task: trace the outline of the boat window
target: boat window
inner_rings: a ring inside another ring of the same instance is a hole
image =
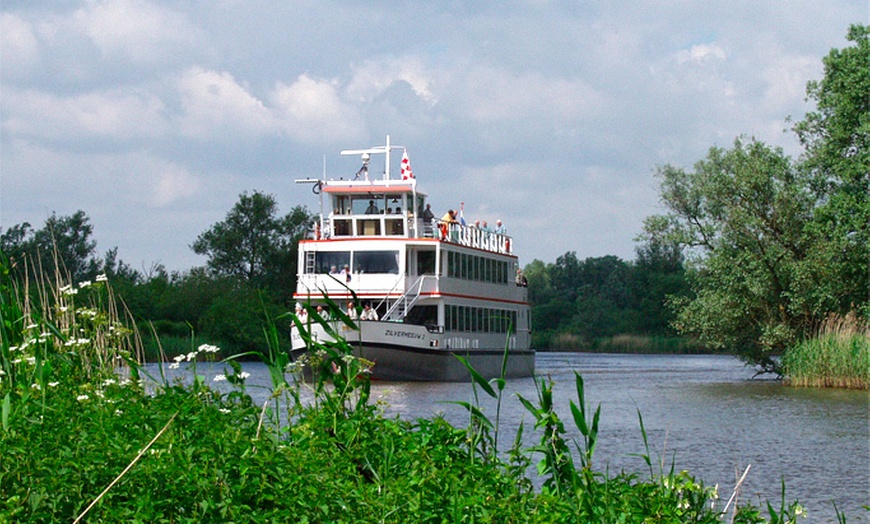
[[[361,251],[354,253],[354,272],[365,273],[388,274],[399,274],[399,251]]]
[[[382,214],[385,209],[383,195],[365,195],[353,196],[352,201],[352,210],[353,214]]]
[[[334,206],[333,207],[333,213],[336,215],[345,215],[351,213],[350,197],[346,195],[337,195],[333,197]]]
[[[417,253],[417,272],[421,275],[435,275],[435,267],[436,257],[434,251],[421,251]]]
[[[344,266],[350,264],[350,252],[317,252],[315,256],[315,272],[320,273],[325,273],[340,272]]]
[[[437,315],[438,313],[438,309],[436,305],[424,306],[415,305],[408,313],[404,320],[405,323],[417,325],[431,326],[434,327],[438,325]]]

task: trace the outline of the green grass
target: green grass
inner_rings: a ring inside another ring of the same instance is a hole
[[[111,287],[105,282],[54,289],[79,290],[76,294],[49,291],[31,298],[25,287],[3,278],[0,282],[0,410],[0,522],[295,522],[673,522],[718,523],[727,516],[716,492],[685,472],[655,471],[647,451],[648,475],[608,474],[592,468],[601,408],[587,411],[582,378],[575,376],[576,402],[571,402],[571,420],[581,433],[580,443],[568,438],[565,423],[554,409],[554,383],[540,378],[537,398],[519,400],[534,418],[533,428],[521,427],[506,454],[498,453],[498,418],[492,423],[475,401],[467,404],[469,427],[456,427],[439,418],[409,421],[385,417],[369,397],[368,369],[371,363],[353,356],[352,348],[342,341],[321,345],[312,340],[307,358],[290,363],[272,326],[266,329],[269,351],[262,356],[272,375],[272,395],[264,406],[256,406],[245,392],[245,375],[234,360],[224,360],[226,380],[235,386],[223,394],[210,386],[196,370],[198,360],[216,357],[215,346],[198,346],[184,356],[195,379],[186,384],[155,377],[146,382],[134,333],[112,312]],[[770,507],[766,518],[753,506],[730,507],[729,521],[743,523],[793,521],[803,509],[784,500],[778,510]],[[470,388],[501,400],[504,378],[486,381],[472,371]],[[523,444],[525,431],[538,433],[540,443],[527,449]],[[300,379],[306,370],[313,380]]]
[[[865,389],[870,388],[870,328],[859,320],[853,312],[844,317],[831,316],[819,330],[815,337],[802,342],[787,351],[783,357],[782,364],[786,383],[793,386],[826,387]]]

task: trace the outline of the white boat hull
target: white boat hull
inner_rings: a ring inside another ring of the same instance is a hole
[[[489,341],[478,337],[470,339],[429,332],[425,327],[387,322],[359,322],[357,331],[346,326],[336,326],[338,332],[342,333],[352,354],[374,362],[372,378],[376,380],[393,381],[469,381],[472,375],[457,357],[462,355],[479,374],[488,379],[501,376],[502,366],[505,365],[505,378],[529,377],[534,374],[534,350],[510,348],[516,345],[516,334],[507,342],[503,336],[492,335]],[[294,327],[293,334],[293,355],[295,359],[309,350]],[[309,327],[313,338],[319,341],[333,341],[322,327],[316,324]],[[504,360],[506,341],[508,346],[506,364]]]

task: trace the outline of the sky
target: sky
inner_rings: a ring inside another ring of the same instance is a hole
[[[632,261],[645,217],[665,212],[659,201],[656,169],[667,164],[689,169],[714,146],[729,148],[739,135],[752,136],[797,157],[801,151],[787,119],[800,120],[813,106],[806,99],[806,82],[823,78],[822,57],[849,44],[845,38],[850,23],[869,23],[869,0],[713,0],[509,1],[215,0],[1,0],[0,5],[0,229],[26,222],[39,229],[53,212],[64,217],[82,209],[90,218],[99,256],[115,246],[122,261],[143,272],[160,265],[181,272],[207,262],[189,248],[198,235],[224,219],[243,191],[275,195],[282,216],[298,204],[319,212],[319,200],[295,178],[322,177],[351,177],[360,167],[359,159],[339,156],[340,151],[384,144],[385,139],[406,147],[419,187],[438,214],[464,203],[466,220],[503,220],[523,266],[535,259],[550,263],[571,250],[581,259],[611,255]],[[383,161],[373,158],[372,171],[383,170]],[[402,153],[391,157],[396,170]]]

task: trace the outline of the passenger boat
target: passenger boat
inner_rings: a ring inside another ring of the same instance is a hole
[[[389,135],[384,146],[341,151],[342,155],[360,156],[363,167],[346,179],[322,178],[295,181],[309,185],[320,198],[320,214],[309,236],[299,242],[296,300],[311,307],[327,303],[325,297],[342,306],[353,300],[358,311],[361,302],[376,311],[378,320],[359,320],[350,325],[334,320],[333,328],[354,348],[354,353],[373,362],[373,379],[404,381],[467,381],[472,376],[456,355],[462,356],[485,378],[499,377],[504,366],[506,378],[534,375],[534,351],[530,349],[530,311],[527,286],[517,278],[519,265],[513,241],[504,231],[490,230],[431,217],[426,194],[419,189],[403,146],[391,145]],[[310,349],[294,324],[291,349],[296,357]],[[304,325],[314,340],[331,339],[324,327],[311,321]],[[368,175],[372,155],[383,155],[384,175],[375,177]],[[391,153],[403,149],[401,176],[391,177]]]

